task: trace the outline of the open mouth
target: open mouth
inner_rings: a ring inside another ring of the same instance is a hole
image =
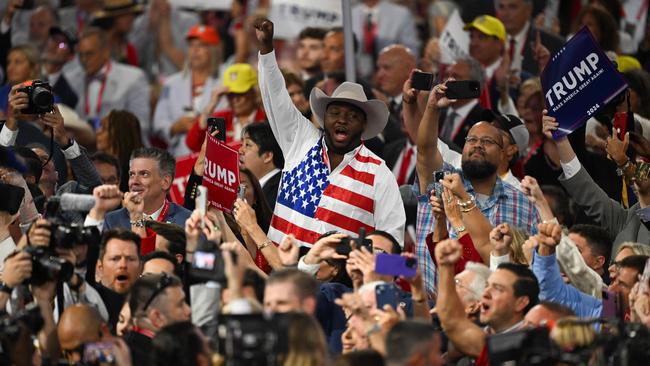
[[[145,191],[144,187],[134,186],[130,188],[130,191],[136,193],[141,193]]]
[[[123,283],[127,282],[129,278],[128,275],[123,274],[121,275],[116,276],[116,281],[119,283]]]
[[[345,128],[341,127],[337,127],[334,131],[334,138],[336,142],[345,142],[348,138],[349,135],[347,130]]]
[[[484,303],[482,303],[480,309],[481,313],[485,313],[490,310],[490,305],[488,305]]]

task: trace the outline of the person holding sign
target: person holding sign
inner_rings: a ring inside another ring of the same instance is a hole
[[[273,23],[266,19],[257,19],[255,23],[256,35],[260,50],[259,61],[259,85],[265,109],[274,134],[285,156],[285,167],[268,237],[275,243],[280,243],[285,235],[293,234],[300,245],[310,247],[322,233],[333,230],[355,236],[362,227],[368,232],[379,229],[389,232],[402,244],[404,235],[405,214],[400,194],[395,178],[382,160],[364,146],[362,141],[373,138],[383,130],[388,120],[388,110],[385,104],[378,100],[367,100],[360,84],[344,82],[329,97],[318,88],[313,89],[310,96],[310,104],[314,115],[323,130],[316,129],[292,103],[276,60],[273,45]]]
[[[614,241],[612,250],[615,254],[619,246],[625,242],[650,243],[650,230],[642,224],[642,221],[649,221],[647,212],[650,205],[650,179],[639,179],[634,182],[634,187],[639,201],[628,209],[624,208],[619,202],[612,199],[599,187],[578,158],[566,136],[562,136],[555,141],[560,157],[563,173],[558,180],[579,206],[584,207],[587,215],[595,218],[598,223],[608,230]],[[623,176],[633,163],[625,154],[629,143],[629,133],[621,141],[615,132],[608,140],[607,152],[618,165],[617,174]],[[550,138],[552,134],[560,125],[555,118],[547,115],[548,111],[544,110],[543,125],[544,133]]]

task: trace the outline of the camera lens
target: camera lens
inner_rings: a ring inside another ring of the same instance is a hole
[[[47,111],[51,110],[52,106],[54,102],[54,97],[50,90],[44,87],[40,86],[36,86],[33,90],[32,97],[32,102],[36,108],[40,110]]]

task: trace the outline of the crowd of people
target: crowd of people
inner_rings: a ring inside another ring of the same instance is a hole
[[[230,9],[194,9],[174,0],[0,0],[0,303],[0,365],[312,365],[636,365],[645,363],[650,353],[650,33],[647,0],[351,0],[351,24],[325,29],[308,24],[291,39],[275,34],[281,20],[270,21],[274,0],[233,0]],[[549,115],[540,76],[553,57],[584,26],[627,83],[627,88],[566,137],[555,133],[563,122]],[[230,208],[205,204],[203,177],[210,170],[205,152],[216,136],[239,154],[239,194]],[[467,53],[450,54],[444,27],[459,14],[468,40]],[[346,34],[349,27],[353,35],[355,82],[346,80]],[[478,86],[471,94],[452,99],[452,89],[459,81]],[[187,177],[180,173],[180,162],[191,162]]]

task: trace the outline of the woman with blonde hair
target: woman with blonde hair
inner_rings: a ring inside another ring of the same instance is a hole
[[[288,313],[288,346],[287,353],[282,362],[282,366],[324,366],[329,364],[329,355],[326,341],[321,326],[314,317],[304,313]]]
[[[7,55],[6,78],[7,83],[0,88],[0,109],[3,114],[7,116],[8,108],[8,98],[11,87],[29,80],[37,79],[40,71],[40,58],[36,49],[28,45],[18,45],[10,49]]]

